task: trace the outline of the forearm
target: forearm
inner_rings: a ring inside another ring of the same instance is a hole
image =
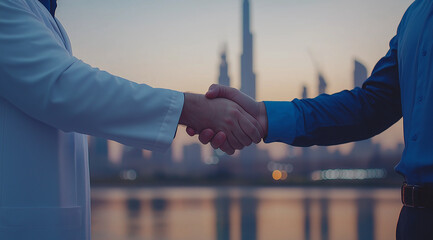
[[[152,150],[165,149],[170,145],[175,134],[183,103],[183,94],[172,90],[153,88],[143,84],[138,84],[91,67],[79,61],[73,64],[54,80],[49,78],[33,79],[37,84],[32,83],[30,79],[24,77],[10,80],[9,88],[20,84],[19,96],[16,91],[11,91],[2,95],[13,104],[29,115],[49,125],[67,132],[72,131],[111,139],[128,145]]]
[[[152,150],[165,149],[170,145],[175,134],[183,103],[183,94],[172,90],[153,88],[144,84],[138,84],[97,69],[93,69],[86,64],[79,62],[64,72],[56,85],[52,87],[51,95],[46,96],[46,104],[42,106],[35,115],[51,125],[63,130],[79,132],[111,139],[129,145]]]
[[[399,98],[395,97],[396,103],[388,103],[382,99],[378,99],[365,89],[356,88],[350,91],[344,91],[331,95],[322,95],[314,99],[294,100],[295,112],[299,117],[295,117],[295,131],[293,140],[291,144],[297,146],[326,145],[333,145],[362,140],[373,137],[387,129],[401,118],[401,110]]]
[[[383,131],[393,124],[401,118],[401,109],[398,95],[394,96],[394,103],[381,99],[364,89],[357,88],[350,91],[344,91],[331,95],[321,95],[313,99],[296,99],[291,102],[266,102],[268,113],[269,124],[268,136],[264,142],[282,142],[296,146],[327,145],[332,145],[361,140],[369,138]]]

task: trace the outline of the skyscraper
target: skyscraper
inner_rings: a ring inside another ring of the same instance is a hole
[[[226,54],[226,49],[225,46],[221,54],[221,61],[219,69],[219,75],[218,82],[220,85],[229,86],[230,86],[230,78],[228,74],[228,66]]]
[[[249,96],[255,99],[256,97],[256,79],[255,75],[253,71],[253,36],[250,29],[250,5],[249,0],[243,0],[243,22],[242,37],[243,51],[241,57],[241,88],[240,90]]]
[[[375,148],[373,143],[371,139],[367,139],[365,140],[356,142],[351,152],[352,159],[356,159],[358,161],[363,161],[370,162],[373,157]],[[354,83],[354,87],[362,87],[363,82],[367,79],[367,70],[365,66],[357,60],[355,58],[354,63],[354,73],[353,77]]]

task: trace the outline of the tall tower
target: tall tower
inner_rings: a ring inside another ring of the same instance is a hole
[[[243,22],[242,37],[243,51],[241,57],[241,88],[240,90],[246,94],[254,99],[256,98],[256,79],[255,75],[253,71],[253,36],[250,29],[250,5],[249,0],[243,0]]]
[[[218,82],[220,85],[229,86],[230,86],[230,78],[228,74],[228,66],[226,54],[226,49],[225,47],[221,54],[221,61],[219,69],[219,75]]]

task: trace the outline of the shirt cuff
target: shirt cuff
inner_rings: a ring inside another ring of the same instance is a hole
[[[296,129],[296,111],[295,106],[292,102],[284,101],[279,102],[275,101],[266,101],[264,102],[266,109],[268,121],[268,133],[264,140],[265,143],[278,142],[283,142],[288,144],[292,143],[295,137]]]
[[[171,93],[169,97],[170,101],[168,109],[163,122],[162,122],[161,126],[156,142],[154,150],[159,151],[163,151],[167,150],[170,146],[176,134],[181,113],[183,108],[184,102],[184,93],[175,91],[171,91]]]

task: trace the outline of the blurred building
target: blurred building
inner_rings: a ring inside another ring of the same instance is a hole
[[[254,99],[256,98],[256,77],[253,68],[253,36],[250,29],[250,5],[249,0],[243,0],[243,15],[242,20],[243,18],[242,29],[242,43],[241,66],[241,88],[240,90],[246,94]]]
[[[174,169],[173,154],[171,146],[167,151],[163,152],[152,152],[152,155],[150,159],[149,163],[146,164],[146,170],[149,174],[150,175],[158,177],[168,177],[172,176],[176,172]]]
[[[122,158],[121,167],[122,169],[126,169],[130,168],[138,170],[143,167],[144,161],[143,152],[142,154],[142,149],[135,148],[127,146],[123,146]]]
[[[229,86],[230,86],[230,78],[228,74],[228,69],[227,56],[226,52],[227,53],[226,47],[225,46],[221,54],[221,62],[219,68],[219,73],[218,82],[220,85]]]
[[[350,154],[352,160],[359,161],[364,161],[366,168],[369,164],[369,162],[373,160],[373,157],[376,151],[380,151],[380,146],[373,144],[372,139],[366,139],[366,140],[355,142],[354,146]],[[362,63],[355,59],[354,62],[353,80],[354,88],[358,87],[362,87],[362,85],[367,78],[367,68]]]
[[[91,177],[102,178],[106,177],[110,175],[111,165],[109,161],[108,154],[108,144],[106,139],[95,137],[90,136],[88,139],[89,149],[89,166]]]
[[[203,172],[204,164],[201,157],[201,145],[197,143],[195,143],[188,145],[184,146],[183,153],[183,157],[182,168],[184,168],[186,173],[188,171],[188,175],[192,177],[197,177],[205,175]]]
[[[303,88],[302,95],[302,99],[304,99],[308,98],[308,91],[307,86],[304,85]]]
[[[318,93],[319,95],[322,94],[326,93],[327,84],[325,79],[322,73],[319,70],[318,77]]]

